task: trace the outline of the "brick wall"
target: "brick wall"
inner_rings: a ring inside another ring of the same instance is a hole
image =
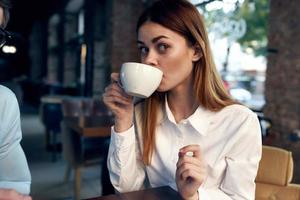
[[[118,71],[122,63],[128,61],[138,61],[138,55],[136,41],[136,34],[135,29],[137,21],[139,16],[143,10],[143,4],[141,0],[126,0],[128,1],[120,0],[113,0],[112,6],[111,25],[111,61],[112,71]]]
[[[300,129],[300,29],[299,22],[300,14],[299,10],[300,4],[299,0],[280,1],[272,0],[270,2],[269,33],[268,37],[269,41],[268,45],[269,51],[266,81],[266,89],[265,93],[266,97],[266,106],[264,112],[266,116],[271,118],[273,122],[273,131],[280,133],[281,138],[285,138],[295,129]]]
[[[95,35],[96,39],[99,35],[104,35],[104,39],[103,37],[94,43],[95,47],[94,67],[94,89],[93,94],[97,96],[97,95],[101,95],[104,89],[110,81],[110,72],[119,72],[120,67],[123,62],[130,61],[138,61],[138,55],[136,41],[136,37],[135,28],[137,20],[140,14],[143,10],[143,4],[141,0],[113,0],[109,1],[106,1],[105,10],[106,14],[101,16],[105,17],[105,21],[102,26],[95,26]],[[105,32],[101,33],[100,28],[97,32],[97,27],[102,27],[105,26]],[[104,11],[102,7],[98,9]],[[100,13],[96,13],[96,15],[101,15]],[[100,19],[101,17],[97,17]],[[100,21],[102,20],[95,20]]]

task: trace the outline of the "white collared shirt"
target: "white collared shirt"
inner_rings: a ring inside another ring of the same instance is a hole
[[[252,200],[255,196],[255,180],[261,155],[261,148],[262,148],[260,127],[257,117],[252,111],[245,107],[240,105],[234,105],[228,106],[218,112],[212,112],[200,107],[189,117],[177,123],[166,102],[164,111],[166,116],[157,127],[156,132],[156,142],[155,149],[150,166],[143,167],[140,162],[136,148],[136,140],[134,126],[122,133],[116,133],[112,126],[112,133],[111,142],[108,159],[108,166],[112,183],[119,192],[131,191],[141,189],[147,175],[151,187],[156,187],[168,185],[177,190],[175,179],[176,165],[178,158],[179,149],[187,145],[194,144],[200,145],[201,151],[208,168],[207,178],[198,190],[200,200],[206,200],[247,199]]]

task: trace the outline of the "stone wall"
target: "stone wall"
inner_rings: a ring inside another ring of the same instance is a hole
[[[273,132],[279,133],[280,139],[288,138],[290,132],[291,133],[296,129],[300,129],[300,29],[299,22],[300,14],[299,10],[300,4],[300,0],[291,0],[285,1],[271,0],[270,5],[268,45],[268,53],[269,51],[268,59],[265,96],[266,98],[266,106],[264,110],[265,115],[273,120]]]

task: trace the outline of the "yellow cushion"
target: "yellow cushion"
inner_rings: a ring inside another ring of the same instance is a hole
[[[258,173],[256,178],[256,182],[272,184],[281,186],[285,186],[289,184],[291,181],[293,174],[293,164],[292,153],[289,151],[280,148],[267,146],[263,146],[262,153],[262,158],[260,162],[259,167]]]

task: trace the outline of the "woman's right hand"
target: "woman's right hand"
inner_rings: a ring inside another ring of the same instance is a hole
[[[111,110],[115,117],[115,124],[114,128],[116,132],[121,132],[125,131],[131,127],[133,123],[133,97],[130,96],[120,87],[119,82],[119,73],[112,73],[111,76],[111,84],[105,88],[105,91],[103,95],[103,101],[107,107]]]

